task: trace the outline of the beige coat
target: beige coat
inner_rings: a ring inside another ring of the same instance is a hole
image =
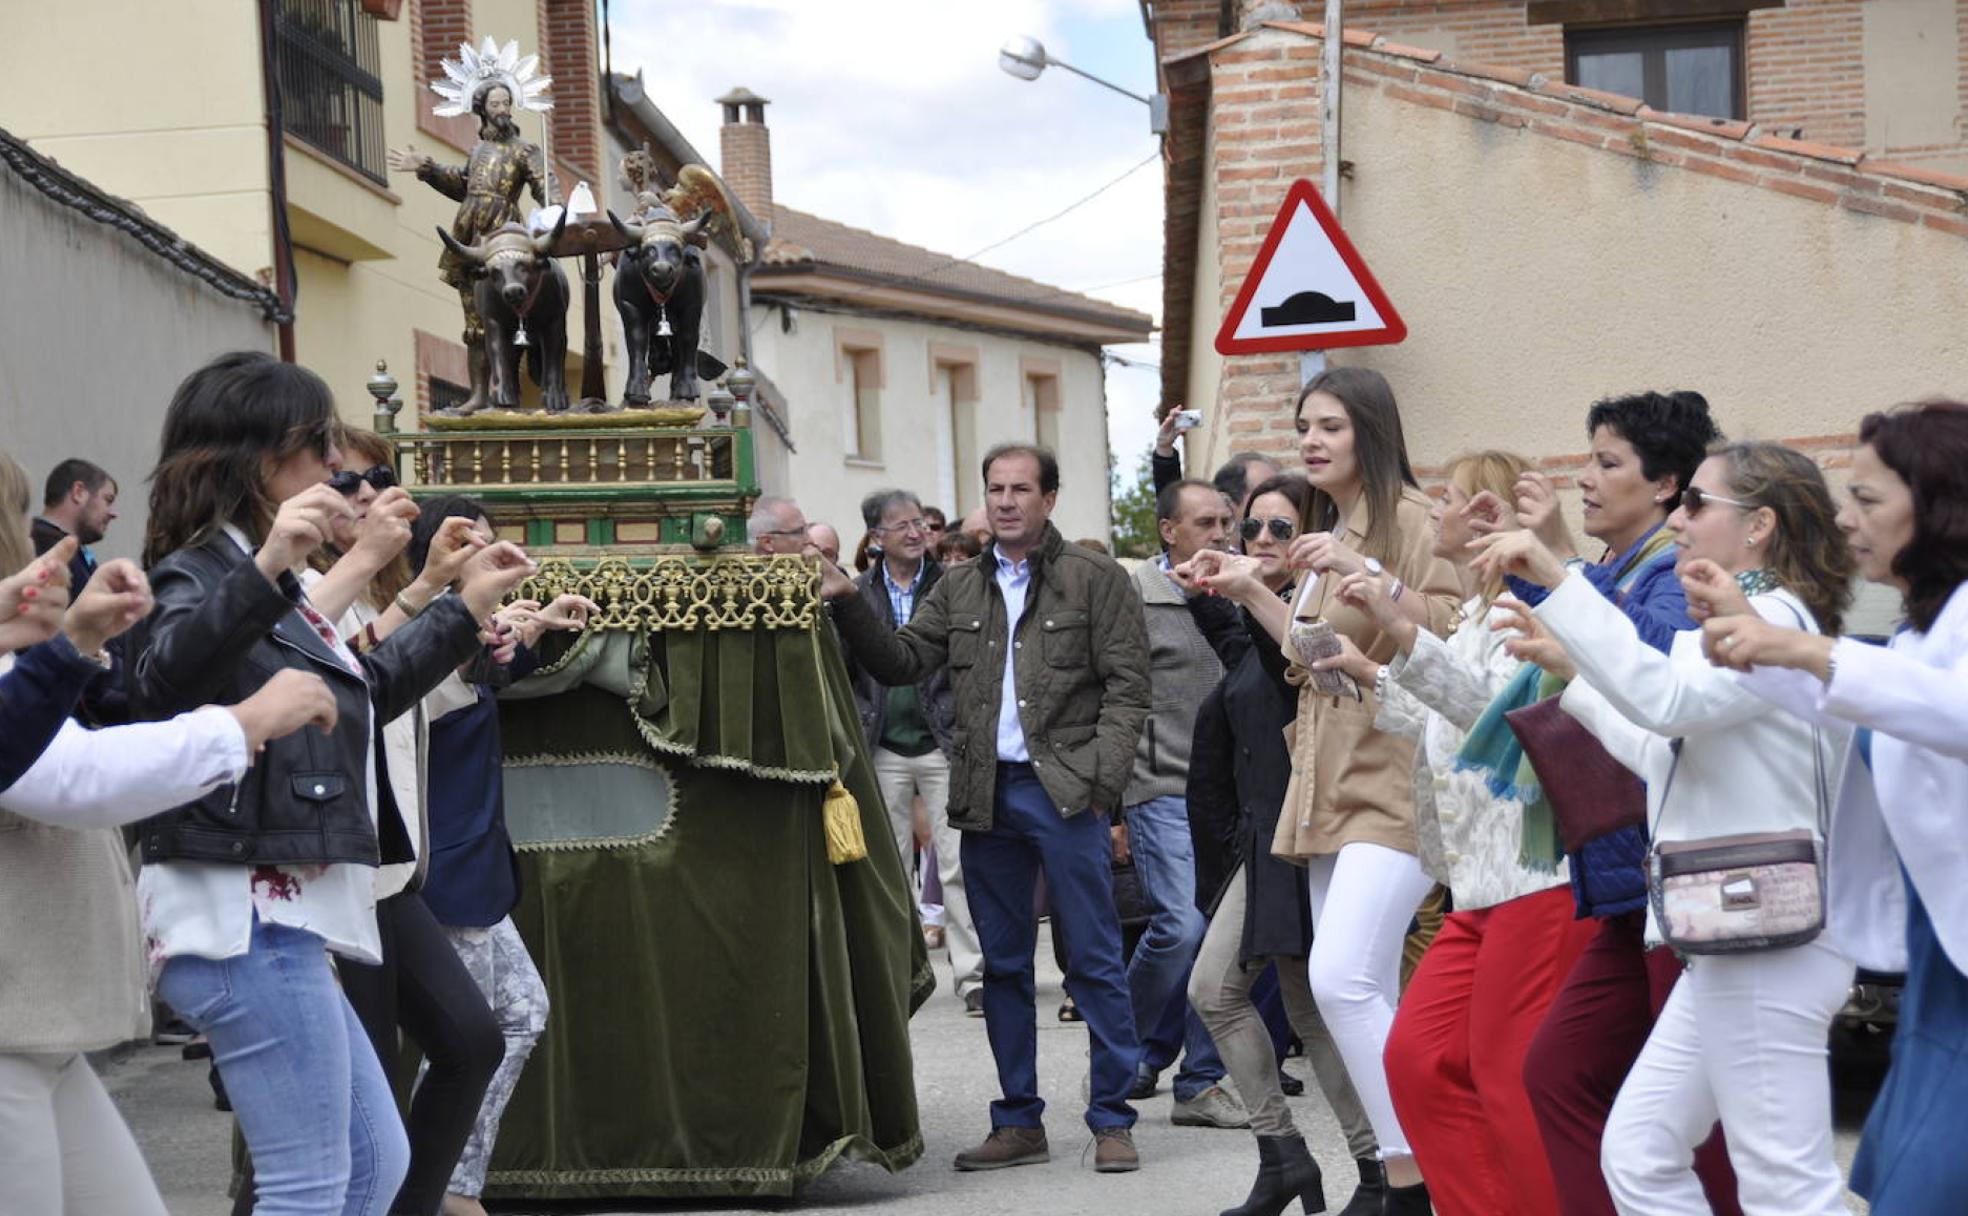
[[[1415,741],[1374,728],[1378,704],[1371,688],[1361,689],[1362,700],[1320,695],[1302,681],[1306,673],[1292,656],[1292,680],[1301,685],[1298,714],[1285,733],[1294,769],[1272,844],[1272,854],[1290,862],[1335,853],[1345,844],[1366,841],[1413,854],[1417,848],[1411,792]],[[1396,549],[1384,566],[1407,585],[1409,594],[1426,598],[1428,631],[1444,637],[1454,631],[1463,597],[1454,567],[1432,554],[1434,535],[1427,519],[1431,506],[1422,492],[1409,488],[1398,505]],[[1321,578],[1308,607],[1382,665],[1395,657],[1396,645],[1367,614],[1337,599],[1338,578]],[[1363,551],[1368,516],[1364,501],[1349,518],[1344,541],[1357,552]]]

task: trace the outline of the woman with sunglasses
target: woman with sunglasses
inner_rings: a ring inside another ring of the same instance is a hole
[[[1531,465],[1521,456],[1492,450],[1453,460],[1434,510],[1435,554],[1455,567],[1465,596],[1460,626],[1445,640],[1420,629],[1393,604],[1386,575],[1351,575],[1337,588],[1340,598],[1370,613],[1394,641],[1397,655],[1383,667],[1346,640],[1341,655],[1313,666],[1343,672],[1381,693],[1376,725],[1419,740],[1412,776],[1419,853],[1425,871],[1449,887],[1455,907],[1414,973],[1396,1013],[1385,1056],[1393,1102],[1429,1186],[1432,1203],[1442,1216],[1484,1216],[1499,1212],[1556,1216],[1558,1200],[1523,1080],[1524,1055],[1557,991],[1597,926],[1574,918],[1566,869],[1523,858],[1524,803],[1458,760],[1469,730],[1523,666],[1505,650],[1501,577],[1479,575],[1471,566],[1471,503],[1508,500]]]
[[[338,1216],[387,1212],[406,1174],[409,1150],[386,1075],[329,966],[329,953],[364,964],[381,961],[372,867],[410,859],[406,828],[381,798],[374,725],[402,714],[479,645],[479,622],[533,566],[514,546],[492,546],[466,563],[462,588],[367,654],[352,653],[294,575],[352,512],[345,498],[325,484],[342,463],[332,393],[314,374],[256,352],[220,356],[185,379],[167,409],[152,486],[146,553],[156,607],[131,644],[131,704],[145,718],[241,699],[285,669],[315,672],[333,690],[337,724],[327,737],[309,731],[268,743],[245,778],[141,825],[138,904],[159,994],[208,1039],[257,1172],[258,1210]]]
[[[1273,1216],[1298,1197],[1309,1210],[1323,1210],[1323,1177],[1294,1122],[1281,1088],[1275,1044],[1251,996],[1260,976],[1273,960],[1285,1009],[1361,1171],[1361,1188],[1345,1210],[1355,1216],[1379,1216],[1381,1177],[1374,1134],[1311,994],[1305,962],[1312,938],[1305,870],[1271,856],[1270,845],[1291,773],[1283,733],[1296,712],[1296,691],[1287,682],[1283,653],[1266,637],[1259,644],[1246,646],[1199,709],[1185,799],[1197,845],[1197,885],[1210,921],[1191,974],[1188,998],[1208,1030],[1248,1109],[1260,1156],[1259,1177],[1235,1216]],[[1310,491],[1303,476],[1272,476],[1253,491],[1240,526],[1244,557],[1227,561],[1213,580],[1221,588],[1249,579],[1275,600],[1289,602],[1294,582],[1289,556]],[[1247,614],[1244,627],[1263,632]]]
[[[1832,1216],[1845,1211],[1843,1180],[1833,1154],[1827,1040],[1831,1020],[1845,1002],[1855,967],[1834,937],[1825,934],[1801,945],[1694,957],[1678,980],[1616,1099],[1603,1136],[1602,1163],[1615,1206],[1622,1213],[1708,1213],[1710,1206],[1691,1167],[1694,1150],[1720,1116],[1743,1209],[1752,1216]],[[1560,704],[1646,782],[1654,846],[1752,833],[1819,832],[1828,809],[1824,775],[1828,761],[1814,726],[1763,701],[1702,657],[1699,632],[1681,633],[1667,656],[1643,642],[1634,625],[1525,531],[1492,538],[1478,566],[1528,577],[1551,590],[1534,612],[1514,621],[1528,637],[1510,643],[1513,650],[1570,679]],[[1853,559],[1837,528],[1829,491],[1814,461],[1781,445],[1751,442],[1722,446],[1703,462],[1669,522],[1682,568],[1706,561],[1736,584],[1750,612],[1814,635],[1836,636],[1851,593]],[[1649,911],[1645,932],[1650,945],[1663,942],[1663,927]]]
[[[1326,693],[1294,659],[1293,679],[1301,681],[1292,745],[1293,777],[1271,846],[1273,854],[1306,867],[1314,933],[1308,961],[1310,987],[1373,1126],[1387,1173],[1389,1213],[1427,1212],[1429,1200],[1388,1093],[1383,1055],[1398,996],[1404,941],[1418,908],[1434,886],[1417,860],[1410,780],[1415,742],[1375,728],[1378,699],[1370,688]],[[1393,658],[1393,642],[1372,616],[1338,598],[1336,587],[1348,574],[1392,572],[1390,595],[1407,618],[1441,636],[1450,632],[1462,597],[1452,566],[1433,555],[1428,502],[1413,479],[1394,393],[1379,372],[1342,366],[1321,374],[1302,390],[1294,413],[1309,491],[1291,561],[1314,581],[1295,607],[1252,592],[1248,581],[1229,593],[1256,616],[1277,643],[1299,653],[1298,635],[1343,634],[1376,661]]]
[[[1864,418],[1848,481],[1849,500],[1838,519],[1865,577],[1902,594],[1907,622],[1885,648],[1817,635],[1745,613],[1724,581],[1691,578],[1690,600],[1712,605],[1717,614],[1704,625],[1711,660],[1749,673],[1742,680],[1755,693],[1815,722],[1856,727],[1846,751],[1835,811],[1831,854],[1831,927],[1865,967],[1906,971],[1889,1073],[1869,1115],[1851,1175],[1852,1189],[1869,1199],[1874,1216],[1916,1216],[1960,1210],[1968,1181],[1968,971],[1968,836],[1961,824],[1968,797],[1968,474],[1968,403],[1941,400]]]

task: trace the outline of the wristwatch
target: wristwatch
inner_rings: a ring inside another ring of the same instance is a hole
[[[1377,577],[1384,573],[1384,565],[1379,559],[1369,556],[1364,559],[1364,568],[1370,574]]]

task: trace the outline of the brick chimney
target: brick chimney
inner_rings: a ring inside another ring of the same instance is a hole
[[[740,86],[716,100],[723,109],[723,125],[720,132],[721,175],[740,201],[759,220],[770,223],[772,215],[772,179],[769,131],[764,118],[764,108],[769,101]]]

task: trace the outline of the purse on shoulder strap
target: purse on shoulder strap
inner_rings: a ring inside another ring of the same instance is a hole
[[[1549,805],[1564,851],[1576,855],[1586,844],[1626,828],[1642,826],[1646,818],[1645,790],[1641,780],[1617,760],[1583,724],[1562,709],[1559,696],[1551,696],[1503,715],[1537,775],[1541,793]]]

